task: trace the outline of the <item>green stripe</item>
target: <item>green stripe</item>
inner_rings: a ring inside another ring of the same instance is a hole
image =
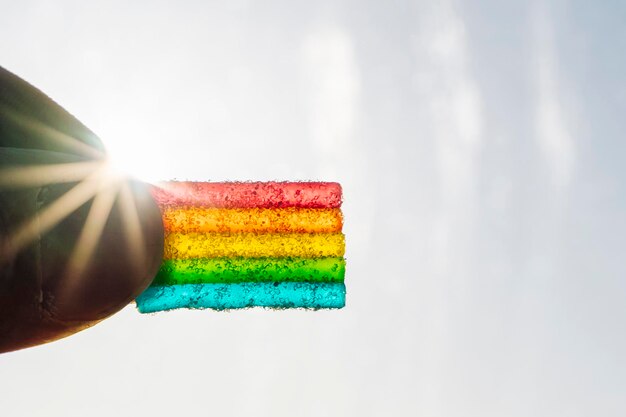
[[[284,281],[301,282],[343,282],[345,273],[345,259],[338,257],[328,257],[315,259],[299,258],[210,258],[176,259],[164,260],[152,285],[165,285],[215,283],[257,282],[280,282]]]

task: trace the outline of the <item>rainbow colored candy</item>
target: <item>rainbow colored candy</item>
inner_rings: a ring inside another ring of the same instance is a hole
[[[277,308],[342,308],[345,304],[345,287],[343,282],[345,273],[345,240],[342,232],[343,219],[341,211],[342,194],[340,184],[319,182],[231,182],[219,183],[197,182],[167,182],[154,189],[152,194],[161,209],[166,234],[163,263],[152,285],[136,299],[139,311],[145,313],[178,308],[197,308],[230,309],[257,306]]]

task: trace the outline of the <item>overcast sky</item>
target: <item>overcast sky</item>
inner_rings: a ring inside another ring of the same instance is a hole
[[[0,64],[39,87],[101,136],[116,161],[144,179],[248,180],[337,180],[344,186],[347,247],[347,307],[339,311],[179,311],[142,317],[131,306],[96,327],[54,344],[0,356],[0,414],[8,416],[214,415],[219,416],[481,416],[622,416],[626,414],[626,262],[625,115],[626,101],[626,4],[619,1],[556,1],[552,2],[448,1],[25,1],[0,0]]]

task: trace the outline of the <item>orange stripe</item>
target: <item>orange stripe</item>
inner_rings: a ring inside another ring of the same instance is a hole
[[[343,222],[341,210],[337,208],[325,209],[295,208],[268,209],[262,208],[230,209],[209,208],[167,208],[163,209],[163,220],[166,231],[191,233],[230,232],[304,233],[332,233],[341,231]]]

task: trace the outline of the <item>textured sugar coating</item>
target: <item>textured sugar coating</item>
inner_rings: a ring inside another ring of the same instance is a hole
[[[275,308],[342,308],[345,304],[345,287],[343,283],[345,272],[345,238],[342,233],[343,219],[340,208],[342,201],[342,191],[339,183],[317,182],[235,182],[218,183],[196,182],[167,182],[153,189],[153,195],[162,212],[166,232],[164,258],[160,271],[151,286],[137,298],[137,306],[140,312],[146,313],[179,308],[208,308],[220,310],[252,307],[257,306]]]
[[[317,209],[292,207],[276,209],[259,208],[227,209],[196,207],[188,207],[186,208],[163,208],[162,213],[165,230],[172,232],[250,232],[283,233],[293,232],[304,233],[329,233],[341,231],[343,221],[341,212],[339,208],[323,209]]]
[[[345,273],[345,261],[342,257],[313,259],[301,258],[204,258],[165,260],[162,265],[152,285],[166,285],[189,284],[214,283],[289,281],[294,282],[343,282]]]
[[[308,258],[331,257],[343,257],[345,250],[345,241],[343,233],[319,233],[259,234],[251,232],[249,233],[170,233],[165,236],[164,259],[177,259],[231,257],[297,257]]]
[[[136,299],[137,307],[141,313],[147,313],[182,308],[202,309],[207,308],[219,310],[244,308],[258,306],[276,308],[306,308],[317,309],[340,308],[345,307],[345,285],[340,283],[323,283],[284,282],[280,283],[250,283],[228,284],[195,284],[160,286],[151,286]]]
[[[333,182],[185,182],[171,181],[161,183],[152,189],[153,196],[160,207],[202,207],[225,208],[277,208],[292,207],[315,208],[339,208],[342,201],[342,190],[340,184]]]

